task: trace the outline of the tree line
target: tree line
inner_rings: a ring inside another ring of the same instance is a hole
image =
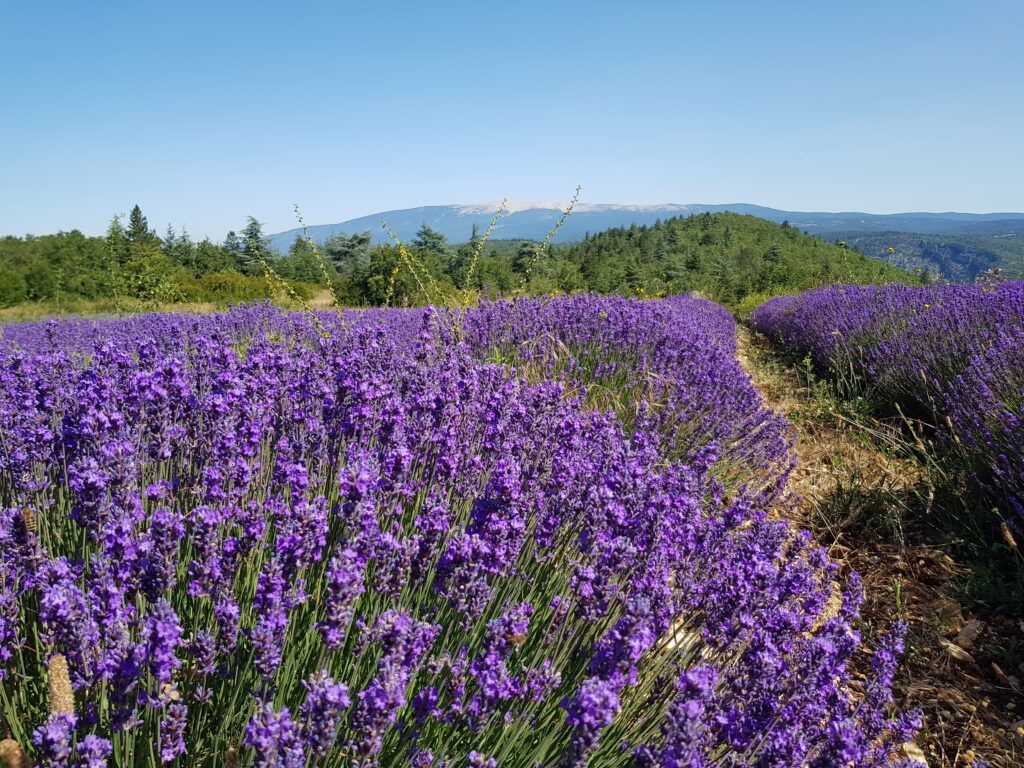
[[[329,285],[336,300],[346,305],[416,305],[479,293],[498,294],[588,291],[654,296],[696,291],[733,308],[759,303],[766,296],[797,291],[832,282],[891,282],[917,279],[903,271],[851,249],[757,217],[724,212],[666,219],[651,225],[622,227],[591,235],[577,243],[551,248],[530,240],[484,240],[475,226],[464,243],[450,244],[445,236],[424,224],[410,244],[373,244],[371,231],[339,234],[317,245],[298,235],[285,255],[270,248],[259,221],[250,216],[242,229],[228,233],[223,242],[196,241],[170,227],[159,237],[136,204],[126,219],[114,217],[104,237],[87,237],[77,230],[50,235],[0,239],[0,307],[25,301],[126,297],[163,303],[195,301],[226,302],[268,297],[283,280],[291,294],[306,298]]]

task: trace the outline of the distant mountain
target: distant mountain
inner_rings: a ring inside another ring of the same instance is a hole
[[[779,223],[786,221],[797,229],[832,239],[834,233],[867,232],[908,232],[941,235],[980,235],[1024,238],[1024,213],[904,213],[880,215],[856,212],[795,212],[742,203],[717,205],[697,204],[630,205],[610,204],[579,204],[558,233],[558,242],[576,242],[588,235],[621,226],[654,224],[657,220],[702,213],[731,212],[756,216]],[[474,223],[482,230],[489,224],[498,208],[498,203],[429,206],[384,212],[336,223],[308,227],[313,240],[321,242],[339,232],[353,233],[371,230],[375,243],[389,240],[381,225],[383,219],[407,243],[424,223],[447,236],[450,242],[468,241]],[[565,203],[511,201],[508,214],[499,221],[492,236],[504,239],[543,239],[561,216]],[[272,244],[280,252],[287,252],[300,230],[293,229],[269,236]]]

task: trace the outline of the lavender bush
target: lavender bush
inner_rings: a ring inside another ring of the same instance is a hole
[[[787,422],[766,409],[736,358],[735,322],[723,306],[684,295],[655,301],[636,301],[590,294],[556,299],[528,299],[486,303],[468,315],[461,326],[466,341],[477,353],[511,361],[521,369],[537,369],[541,377],[567,381],[594,408],[612,408],[628,428],[660,442],[658,450],[664,455],[691,461],[712,451],[716,477],[727,485],[764,486],[773,501],[783,489],[792,463],[792,440]]]
[[[751,326],[781,343],[810,356],[823,372],[852,382],[860,392],[881,403],[892,404],[932,424],[941,454],[981,485],[1016,525],[1024,525],[1024,316],[1024,282],[1007,282],[993,285],[963,286],[837,286],[769,301],[751,314]]]
[[[824,553],[769,510],[785,504],[784,478],[791,458],[784,424],[763,408],[744,373],[731,362],[733,331],[729,317],[708,303],[682,298],[658,302],[582,299],[485,304],[459,315],[427,310],[308,315],[258,305],[202,317],[159,315],[101,322],[52,322],[8,328],[0,352],[0,705],[10,737],[45,766],[404,766],[533,768],[537,766],[894,766],[898,744],[913,735],[915,718],[888,712],[902,627],[878,644],[871,681],[853,693],[848,665],[864,641],[854,627],[860,598],[856,577],[843,586]],[[650,399],[618,408],[593,409],[594,390],[619,386]]]

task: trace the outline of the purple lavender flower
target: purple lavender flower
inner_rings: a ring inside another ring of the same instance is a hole
[[[76,583],[76,575],[67,560],[63,557],[49,562],[44,572],[39,612],[44,631],[44,641],[63,649],[68,659],[72,682],[77,688],[90,685],[97,671],[98,661],[96,657],[100,644],[100,635],[96,620],[87,603],[82,590]]]
[[[58,713],[50,716],[45,723],[34,730],[32,734],[32,741],[36,748],[40,768],[71,768],[72,746],[72,740],[78,719],[73,713]]]
[[[340,650],[349,624],[353,615],[353,606],[358,596],[364,592],[363,579],[363,565],[353,549],[345,548],[338,552],[329,562],[327,572],[327,589],[325,603],[325,619],[320,625],[325,644],[332,650]]]
[[[255,751],[254,768],[305,768],[305,756],[299,729],[292,720],[287,706],[276,712],[269,703],[260,705],[245,729],[244,745]]]
[[[164,764],[171,763],[179,756],[185,754],[186,750],[184,735],[187,722],[187,707],[179,703],[170,703],[167,707],[167,713],[161,721],[159,743],[161,759]]]
[[[177,649],[181,642],[182,632],[178,617],[169,602],[161,598],[155,604],[146,618],[145,625],[146,659],[152,674],[157,683],[167,684],[171,682],[173,674],[181,665],[181,661],[176,654]]]
[[[428,623],[415,621],[407,615],[397,611],[387,611],[379,617],[369,634],[372,641],[379,645],[381,653],[377,674],[365,689],[357,694],[358,701],[350,725],[352,750],[365,758],[380,752],[387,730],[397,722],[398,711],[406,704],[406,690],[437,637],[439,627]]]
[[[574,697],[563,700],[562,706],[567,712],[566,721],[572,728],[571,746],[569,752],[569,759],[574,768],[581,768],[586,765],[589,755],[598,745],[602,729],[611,724],[622,706],[614,686],[599,678],[591,677],[583,681]]]
[[[13,587],[14,580],[10,572],[6,571],[6,563],[0,563],[0,682],[4,679],[8,673],[6,667],[7,662],[14,656],[14,648],[18,642],[20,627],[20,611],[18,603],[18,594]]]
[[[266,564],[259,575],[254,602],[254,610],[258,617],[250,635],[254,650],[256,668],[265,680],[272,680],[281,664],[284,641],[288,626],[288,613],[295,605],[306,598],[298,589],[289,590],[281,559],[275,558]]]
[[[142,697],[140,682],[147,652],[143,643],[134,643],[125,632],[105,650],[103,661],[103,678],[109,681],[109,690],[111,726],[115,733],[122,732],[139,724],[137,707]]]
[[[303,683],[307,691],[307,697],[300,711],[302,722],[302,737],[310,754],[317,757],[325,757],[334,744],[343,711],[351,705],[347,685],[335,682],[329,675],[325,669]]]
[[[156,315],[105,322],[85,320],[11,327],[0,337],[0,505],[0,604],[40,605],[0,632],[0,649],[35,631],[68,658],[82,699],[82,729],[159,732],[156,748],[179,762],[187,722],[189,744],[211,744],[213,730],[237,721],[248,690],[264,696],[242,735],[223,735],[259,766],[296,766],[339,759],[370,765],[493,766],[498,735],[528,734],[508,747],[522,765],[579,764],[606,750],[636,760],[809,765],[855,754],[865,768],[914,728],[913,717],[889,717],[892,660],[883,652],[862,700],[850,694],[848,665],[862,643],[854,629],[860,592],[852,578],[839,615],[823,620],[838,575],[821,550],[767,511],[785,508],[791,444],[787,424],[766,408],[735,359],[735,324],[726,309],[688,296],[648,302],[594,295],[482,303],[466,310],[286,313],[263,303],[205,316]],[[643,701],[633,695],[671,703],[633,715],[654,738],[644,745],[609,742],[622,707]],[[48,495],[43,551],[17,510]],[[999,347],[1007,372],[984,382],[994,392],[1013,379],[1012,349]],[[693,666],[724,660],[711,686]],[[102,687],[110,707],[100,717],[92,700]],[[65,536],[66,516],[85,528],[81,536]],[[550,712],[563,696],[564,725]],[[82,738],[76,760],[89,760]]]
[[[176,566],[180,542],[185,533],[185,527],[176,511],[160,508],[153,513],[143,554],[139,561],[141,590],[151,602],[156,601],[162,593],[173,588],[176,583]]]
[[[110,741],[92,734],[88,734],[77,744],[77,752],[82,761],[79,768],[107,768],[108,760],[112,753],[113,747]]]
[[[188,653],[193,656],[197,675],[206,676],[214,674],[216,670],[217,647],[216,636],[205,630],[198,633],[187,645]]]
[[[682,675],[676,684],[677,695],[671,704],[662,727],[663,742],[656,747],[645,745],[635,749],[637,768],[660,768],[664,766],[674,766],[678,768],[705,768],[708,764],[706,747],[702,742],[703,734],[714,727],[713,720],[707,713],[707,707],[717,675],[711,668],[698,668]]]

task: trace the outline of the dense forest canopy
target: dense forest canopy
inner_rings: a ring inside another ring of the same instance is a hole
[[[800,232],[785,222],[778,224],[753,216],[725,212],[667,219],[651,225],[617,228],[588,237],[580,243],[559,249],[556,255],[575,266],[589,288],[599,291],[678,293],[696,291],[731,307],[748,301],[749,297],[793,292],[833,282],[877,283],[911,279],[907,272],[847,248],[845,243],[834,244]]]
[[[0,238],[0,307],[28,301],[125,297],[166,303],[192,301],[241,301],[271,295],[282,288],[301,297],[329,284],[337,300],[350,305],[421,304],[470,291],[494,294],[589,291],[654,296],[695,291],[734,308],[757,304],[767,296],[803,290],[832,282],[880,283],[920,278],[851,249],[754,216],[725,213],[709,213],[608,230],[567,246],[552,247],[530,240],[485,240],[475,227],[466,243],[454,244],[425,224],[409,244],[372,245],[370,232],[337,235],[316,246],[298,235],[285,255],[269,248],[260,222],[250,216],[239,232],[228,232],[223,242],[196,241],[170,227],[162,237],[153,230],[137,205],[125,221],[115,216],[104,237],[87,237],[77,230],[50,235]]]
[[[0,238],[0,307],[27,301],[128,298],[165,302],[249,300],[269,295],[260,258],[271,259],[282,276],[296,281],[297,264],[295,258],[278,258],[265,246],[260,223],[251,217],[240,235],[230,231],[222,244],[205,239],[195,243],[185,231],[177,232],[170,226],[161,238],[151,227],[138,205],[133,208],[126,224],[120,216],[114,217],[104,237],[89,237],[76,230],[41,236]]]

